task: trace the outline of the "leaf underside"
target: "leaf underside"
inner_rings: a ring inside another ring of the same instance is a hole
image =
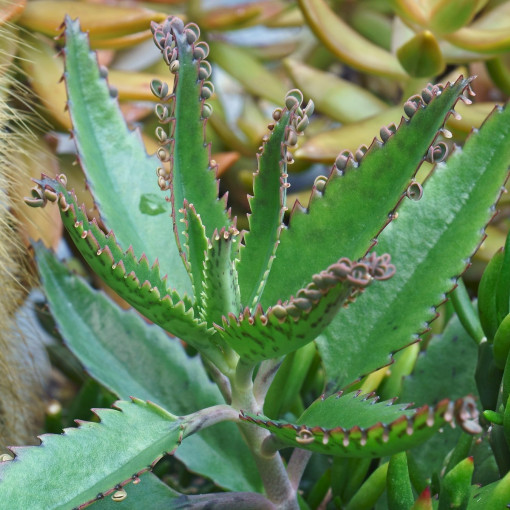
[[[411,105],[406,104],[406,111],[410,105],[414,111],[410,120],[403,118],[397,131],[389,136],[384,144],[375,138],[365,155],[359,150],[356,156],[360,163],[351,155],[341,156],[333,168],[323,193],[313,192],[308,210],[296,205],[290,218],[289,227],[282,230],[276,256],[271,268],[261,301],[263,308],[269,306],[281,298],[281,288],[292,295],[308,283],[313,275],[335,262],[338,255],[357,260],[365,254],[381,230],[386,225],[414,175],[459,97],[470,81],[460,77],[456,83],[428,88],[421,93],[426,95],[426,100],[420,97]]]
[[[99,71],[96,56],[89,48],[88,35],[81,32],[79,22],[67,18],[65,32],[65,78],[68,95],[68,107],[73,125],[73,132],[81,165],[87,177],[87,184],[91,190],[104,222],[108,228],[114,231],[120,244],[126,246],[131,245],[136,256],[140,257],[144,253],[153,261],[163,252],[166,256],[161,262],[162,274],[171,275],[171,286],[183,294],[192,292],[188,274],[182,264],[171,230],[171,205],[165,201],[161,201],[162,213],[150,216],[144,213],[143,202],[161,193],[157,182],[156,169],[158,165],[158,158],[147,156],[142,140],[138,132],[129,132],[116,99],[112,98],[108,84]]]
[[[115,405],[119,410],[106,409],[94,410],[101,421],[97,423],[81,422],[79,427],[66,429],[63,435],[42,435],[40,446],[10,448],[17,455],[13,461],[0,463],[0,491],[2,495],[2,504],[9,508],[29,508],[33,510],[66,509],[76,508],[96,500],[99,494],[106,496],[115,491],[116,485],[130,482],[133,476],[144,472],[166,453],[171,452],[179,445],[184,429],[183,422],[154,404],[134,399],[130,402],[118,401]]]
[[[453,421],[455,411],[472,404],[472,399],[453,401],[443,400],[433,408],[425,406],[412,410],[407,409],[408,405],[393,405],[392,401],[378,402],[374,394],[363,395],[359,392],[342,395],[341,393],[314,402],[294,424],[281,420],[272,420],[263,416],[242,412],[241,418],[270,431],[282,444],[301,448],[325,454],[348,457],[369,458],[382,457],[406,450],[421,443],[433,435],[442,427]]]
[[[416,334],[426,329],[429,322],[435,318],[435,309],[431,306],[440,304],[455,284],[455,278],[464,271],[472,254],[483,239],[484,228],[494,214],[495,206],[508,173],[510,159],[510,107],[494,111],[479,131],[472,134],[462,149],[457,148],[445,163],[440,163],[425,183],[423,196],[418,203],[407,199],[400,208],[398,217],[380,235],[377,249],[389,252],[396,267],[396,275],[383,285],[373,286],[355,303],[336,317],[317,341],[319,351],[324,362],[328,378],[335,388],[341,388],[352,381],[391,362],[391,355],[419,338]]]

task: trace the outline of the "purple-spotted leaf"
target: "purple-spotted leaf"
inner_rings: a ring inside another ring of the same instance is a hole
[[[442,427],[457,422],[460,426],[473,433],[477,433],[482,430],[478,422],[478,412],[471,396],[456,401],[442,400],[433,408],[426,405],[416,409],[409,409],[409,404],[396,404],[392,401],[379,402],[374,393],[363,395],[358,392],[346,394],[340,393],[316,400],[300,417],[294,424],[281,420],[271,420],[263,416],[241,412],[242,419],[267,429],[281,442],[282,447],[292,446],[326,454],[349,457],[380,457],[394,454],[418,445],[433,435]]]
[[[275,358],[296,350],[314,340],[318,335],[332,320],[341,306],[353,301],[358,293],[369,285],[373,279],[384,280],[392,277],[395,267],[389,263],[389,257],[385,255],[378,257],[374,254],[355,263],[345,257],[313,277],[312,282],[287,301],[281,301],[264,311],[259,304],[253,314],[248,307],[238,316],[232,313],[223,319],[223,327],[216,325],[220,335],[242,358],[253,361]]]

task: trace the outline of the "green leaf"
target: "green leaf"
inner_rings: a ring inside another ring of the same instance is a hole
[[[416,104],[411,100],[406,103],[405,110],[410,113],[415,112],[410,121],[402,120],[399,128],[385,143],[375,140],[366,154],[360,149],[356,154],[360,166],[351,155],[340,155],[320,198],[313,194],[308,210],[296,205],[293,210],[288,227],[282,231],[278,248],[261,301],[263,308],[272,305],[279,299],[286,299],[308,283],[313,275],[332,264],[341,256],[356,260],[364,255],[379,232],[389,220],[389,216],[396,207],[417,169],[442,126],[446,117],[469,81],[460,79],[454,84],[446,85],[440,93],[441,88],[426,89],[422,92],[428,101],[428,105],[416,95]],[[422,105],[415,110],[417,103]]]
[[[137,484],[131,483],[122,488],[126,493],[126,499],[122,501],[122,505],[119,506],[119,502],[112,499],[115,492],[110,496],[102,499],[94,503],[93,510],[139,510],[145,506],[149,500],[151,510],[169,510],[181,508],[180,502],[181,494],[177,493],[164,483],[156,476],[149,472],[141,475]]]
[[[215,332],[195,317],[191,300],[186,295],[182,298],[174,291],[166,288],[166,280],[160,277],[158,264],[151,266],[144,254],[138,261],[131,250],[124,252],[117,243],[113,232],[105,235],[95,221],[89,222],[83,209],[78,207],[74,194],[67,191],[62,182],[44,176],[38,185],[57,197],[58,204],[63,222],[73,241],[93,270],[114,290],[125,300],[152,321],[171,333],[187,341],[223,367],[222,358],[217,348],[210,340]]]
[[[183,294],[192,292],[190,280],[180,260],[179,252],[171,235],[171,222],[168,217],[171,212],[170,204],[159,204],[167,213],[148,217],[146,213],[146,202],[161,194],[157,182],[156,169],[158,165],[157,158],[147,156],[139,133],[129,131],[115,99],[111,97],[107,81],[101,77],[95,54],[89,50],[88,36],[80,31],[79,21],[66,18],[65,75],[68,94],[68,106],[74,128],[73,132],[81,164],[87,177],[88,184],[105,224],[116,233],[116,237],[122,246],[132,246],[135,254],[138,258],[144,253],[153,261],[164,252],[165,256],[160,263],[163,274],[169,274],[171,286]]]
[[[478,304],[480,321],[484,331],[489,341],[492,342],[499,325],[498,315],[496,305],[496,290],[498,286],[499,276],[503,262],[504,256],[503,250],[496,252],[486,267],[480,281],[478,293]]]
[[[473,339],[478,345],[483,341],[486,340],[478,315],[469,296],[463,281],[461,277],[457,281],[457,287],[452,291],[450,295],[455,311],[464,327]]]
[[[362,71],[399,79],[407,78],[407,74],[401,66],[395,56],[372,43],[361,36],[335,14],[324,0],[300,0],[299,4],[308,25],[320,41],[338,58],[352,67]]]
[[[445,69],[445,64],[439,44],[433,33],[427,30],[417,34],[399,48],[396,53],[399,60],[402,65],[411,76],[416,77],[426,77],[435,76],[441,73]]]
[[[401,452],[392,456],[390,460],[386,479],[387,489],[388,510],[408,510],[414,503],[414,497],[408,470],[407,457],[405,452]]]
[[[241,418],[249,422],[267,429],[284,445],[297,447],[326,454],[349,457],[372,458],[390,455],[417,446],[436,433],[439,429],[452,421],[454,407],[465,408],[472,405],[472,399],[454,401],[442,400],[433,409],[426,405],[410,411],[407,404],[392,405],[392,401],[378,402],[373,393],[366,395],[358,393],[342,394],[341,392],[324,399],[318,399],[302,414],[295,424],[280,420],[273,420],[261,415],[254,415],[241,411]]]
[[[379,237],[378,250],[389,252],[396,267],[396,275],[383,285],[373,286],[355,303],[338,315],[317,342],[330,379],[339,387],[390,362],[392,353],[417,340],[416,333],[424,330],[436,314],[430,306],[439,304],[454,285],[453,279],[463,272],[470,256],[482,240],[484,227],[494,214],[494,205],[501,192],[501,186],[506,177],[510,160],[510,108],[497,110],[489,117],[480,131],[472,134],[463,149],[457,148],[446,163],[439,165],[424,187],[423,198],[419,201],[406,200],[399,209],[397,220],[389,224]]]
[[[208,241],[206,236],[205,229],[200,216],[196,211],[193,205],[189,204],[185,200],[183,209],[184,215],[183,219],[185,226],[184,235],[186,239],[184,256],[183,258],[193,283],[193,291],[195,298],[195,310],[197,314],[203,306],[203,294],[204,264],[208,247]]]
[[[203,279],[203,307],[201,311],[201,319],[210,326],[221,323],[222,318],[230,313],[235,314],[241,309],[240,302],[239,289],[232,254],[236,249],[235,245],[238,241],[238,232],[234,227],[229,230],[224,229],[214,232],[212,237],[208,242],[208,248],[204,264]]]
[[[469,394],[477,396],[476,384],[474,380],[477,358],[477,347],[460,323],[455,315],[447,325],[442,335],[434,336],[430,341],[425,352],[418,357],[413,374],[404,379],[401,397],[404,401],[411,401],[419,406],[428,403],[436,403],[438,399],[447,398],[454,400]],[[443,466],[443,460],[456,445],[462,432],[458,429],[445,428],[442,434],[437,434],[424,444],[418,448],[411,450],[411,454],[416,461],[417,467],[425,478],[435,473],[439,475]]]
[[[135,399],[130,402],[118,401],[115,405],[118,410],[108,409],[95,410],[101,423],[81,422],[79,428],[68,428],[60,435],[42,435],[40,446],[11,448],[16,455],[15,461],[0,463],[0,490],[2,494],[2,504],[9,508],[29,508],[35,510],[70,509],[95,500],[98,494],[106,496],[115,491],[115,486],[146,470],[167,452],[172,452],[179,444],[185,428],[184,422],[154,404]]]
[[[239,250],[239,259],[236,265],[242,303],[252,309],[256,306],[266,280],[277,246],[277,242],[281,228],[286,200],[287,154],[286,139],[298,137],[294,128],[289,126],[295,117],[295,109],[301,104],[299,100],[299,104],[295,104],[292,112],[286,108],[275,110],[273,115],[277,118],[273,128],[263,141],[262,148],[257,155],[258,163],[258,171],[254,175],[253,188],[254,196],[249,198],[251,213],[249,217],[249,231],[244,234],[244,243]]]
[[[204,139],[206,118],[211,114],[211,107],[203,102],[212,94],[213,88],[211,82],[205,82],[205,76],[209,76],[210,70],[205,61],[209,50],[207,44],[197,41],[200,32],[195,24],[184,25],[181,19],[171,16],[161,24],[153,23],[152,28],[156,45],[161,51],[172,72],[176,74],[173,95],[167,96],[164,84],[153,85],[153,89],[162,102],[156,108],[156,112],[163,125],[157,132],[162,145],[159,153],[162,163],[160,177],[162,190],[170,188],[175,233],[178,243],[182,248],[187,241],[181,229],[181,221],[184,217],[183,209],[185,200],[192,205],[201,217],[204,224],[207,236],[211,237],[214,231],[230,225],[230,221],[225,210],[226,197],[222,200],[218,200],[218,183],[216,179],[216,168],[211,165],[210,154],[210,147]],[[193,242],[188,242],[189,247],[194,246]]]
[[[442,481],[439,502],[438,510],[459,509],[463,509],[467,508],[470,497],[471,480],[473,475],[474,468],[473,457],[468,457],[457,464],[452,470],[447,473]]]
[[[71,273],[40,245],[36,245],[38,266],[52,313],[66,344],[82,363],[89,374],[122,399],[127,399],[131,394],[153,402],[180,415],[187,415],[200,409],[224,403],[217,386],[210,381],[199,358],[189,358],[178,340],[169,338],[159,327],[149,325],[132,311],[123,311],[102,293],[93,290],[79,277]],[[233,423],[223,422],[188,437],[175,454],[190,470],[210,478],[221,487],[237,491],[259,491],[262,485],[248,448]]]
[[[299,290],[296,297],[284,302],[280,302],[264,311],[259,304],[253,314],[247,307],[239,317],[231,313],[228,317],[223,319],[223,327],[216,326],[221,336],[241,357],[254,362],[277,357],[296,350],[310,342],[327,326],[344,303],[353,301],[356,295],[374,279],[384,280],[392,276],[394,269],[387,256],[378,257],[373,254],[372,258],[362,259],[358,262],[352,262],[348,259],[343,258],[318,275],[314,275],[313,280],[306,288]]]

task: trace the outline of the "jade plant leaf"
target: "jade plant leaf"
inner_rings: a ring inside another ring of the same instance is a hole
[[[395,56],[361,36],[335,14],[324,0],[300,0],[299,5],[309,26],[320,41],[336,56],[349,65],[359,70],[399,79],[408,77]]]
[[[360,392],[345,394],[341,393],[318,399],[306,410],[294,424],[281,420],[271,420],[261,415],[241,412],[241,418],[249,422],[267,429],[285,446],[292,446],[331,455],[350,457],[381,457],[403,451],[420,444],[446,425],[452,423],[455,414],[460,425],[475,430],[482,431],[477,422],[478,414],[472,398],[460,399],[455,402],[446,399],[441,401],[433,408],[426,405],[410,411],[408,404],[395,404],[391,401],[377,402],[378,398],[372,393],[364,395]]]
[[[225,403],[217,386],[210,381],[199,357],[190,358],[178,340],[169,338],[159,327],[149,325],[132,311],[124,311],[103,294],[90,288],[82,279],[71,273],[49,252],[40,245],[36,245],[37,262],[50,308],[56,319],[58,328],[70,350],[76,355],[89,374],[121,399],[128,399],[130,395],[135,395],[144,400],[149,400],[180,415],[190,414],[200,409]],[[248,491],[260,491],[260,480],[247,446],[232,423],[225,422],[203,430],[187,438],[175,454],[189,469],[213,480],[216,484],[229,490]],[[224,456],[220,462],[217,452],[223,452]]]
[[[68,94],[68,107],[73,125],[73,131],[80,162],[85,172],[88,185],[92,192],[103,221],[109,229],[113,229],[120,244],[127,247],[131,245],[136,256],[140,257],[144,253],[153,261],[163,252],[166,256],[161,260],[162,272],[170,276],[170,284],[183,294],[192,292],[190,280],[182,263],[171,232],[170,203],[159,202],[156,212],[163,211],[155,215],[146,204],[154,201],[151,197],[161,195],[155,174],[159,159],[147,155],[139,133],[129,131],[119,109],[117,101],[111,97],[107,81],[101,75],[95,54],[90,51],[87,35],[81,32],[79,22],[67,18],[65,33],[65,77]],[[137,184],[133,186],[134,178]]]
[[[394,274],[394,266],[390,264],[387,256],[378,257],[374,254],[369,258],[354,263],[345,257],[313,277],[313,281],[305,288],[298,291],[297,296],[268,308],[266,313],[259,304],[253,314],[247,306],[239,317],[232,313],[223,319],[223,327],[216,326],[224,340],[245,359],[255,361],[277,357],[294,351],[312,341],[331,321],[341,306],[353,301],[358,293],[368,286],[373,279],[386,280]]]
[[[115,405],[118,410],[108,409],[94,410],[101,422],[80,422],[79,428],[67,428],[62,435],[42,435],[40,446],[11,448],[16,457],[13,461],[0,463],[0,490],[2,494],[2,504],[12,508],[30,508],[34,510],[69,509],[94,501],[115,492],[117,485],[132,481],[134,476],[146,471],[166,453],[171,452],[179,445],[185,429],[183,421],[154,404],[135,399],[130,402],[118,401]]]
[[[396,263],[396,275],[383,285],[371,286],[359,301],[336,316],[331,325],[317,341],[330,381],[338,388],[366,374],[391,362],[391,354],[419,339],[416,334],[427,328],[427,324],[436,317],[431,305],[439,305],[455,284],[454,279],[464,271],[471,255],[482,240],[484,228],[494,214],[494,206],[501,193],[501,183],[505,181],[510,163],[510,146],[507,141],[510,131],[510,107],[495,110],[479,131],[472,134],[462,150],[457,147],[446,163],[441,163],[425,183],[422,197],[420,201],[406,200],[399,209],[397,220],[389,224],[379,237],[377,250],[388,252]]]
[[[290,295],[295,293],[309,282],[312,276],[335,262],[339,254],[354,260],[363,256],[370,247],[373,240],[387,223],[422,161],[424,157],[434,151],[430,149],[447,116],[470,81],[460,78],[453,84],[423,89],[423,96],[416,96],[407,102],[403,108],[412,118],[402,120],[398,129],[382,129],[381,135],[385,143],[375,139],[367,150],[366,146],[360,147],[354,156],[348,152],[342,153],[338,158],[321,193],[312,192],[312,198],[306,210],[297,203],[293,209],[288,228],[282,230],[279,246],[261,300],[263,307],[270,306],[283,297],[282,288]],[[388,163],[392,161],[399,161],[398,165]]]

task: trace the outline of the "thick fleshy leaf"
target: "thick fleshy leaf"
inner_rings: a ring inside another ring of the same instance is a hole
[[[210,75],[210,66],[205,59],[209,51],[206,43],[198,42],[199,30],[195,24],[184,25],[181,19],[171,16],[161,24],[152,23],[153,38],[171,72],[175,74],[173,94],[169,95],[167,85],[162,83],[153,83],[152,87],[155,94],[163,102],[156,106],[156,113],[162,125],[158,129],[156,133],[162,145],[158,153],[162,166],[158,168],[159,184],[162,190],[170,189],[175,236],[180,247],[184,246],[186,239],[181,229],[181,221],[185,218],[183,209],[185,201],[193,206],[202,219],[207,237],[211,237],[215,230],[230,226],[230,221],[225,209],[226,197],[222,200],[218,199],[218,182],[216,178],[216,168],[210,157],[210,147],[204,139],[206,119],[210,116],[212,109],[205,101],[214,93],[212,83],[204,81]],[[187,245],[192,248],[195,244],[191,242]]]
[[[371,258],[353,262],[345,258],[340,259],[337,263],[313,277],[313,281],[305,288],[297,292],[297,296],[268,308],[266,313],[259,304],[253,314],[247,307],[239,317],[231,313],[228,317],[223,319],[223,327],[217,326],[221,337],[237,352],[245,359],[256,361],[278,357],[296,350],[310,342],[329,324],[341,306],[353,301],[358,293],[366,287],[374,279],[385,280],[393,275],[394,269],[387,256],[378,257],[374,254]]]
[[[82,363],[89,374],[123,400],[134,394],[144,400],[149,400],[180,415],[186,415],[204,408],[225,403],[216,385],[211,382],[199,358],[187,356],[180,342],[170,338],[159,328],[149,325],[133,312],[123,311],[103,294],[93,290],[77,276],[69,273],[49,252],[36,245],[38,265],[51,310],[66,344]],[[247,446],[233,424],[225,422],[203,430],[187,438],[175,455],[191,470],[211,479],[218,485],[230,490],[241,491],[260,491],[260,481],[256,468]]]
[[[438,41],[432,32],[427,30],[417,34],[403,45],[397,51],[397,56],[401,64],[412,77],[426,77],[438,75],[444,70],[445,64]]]
[[[41,0],[37,2],[28,2],[23,14],[18,22],[24,27],[31,31],[37,31],[53,37],[59,35],[61,22],[67,15],[74,19],[79,18],[84,31],[88,31],[93,39],[107,39],[135,33],[147,29],[151,20],[160,20],[165,15],[140,7],[84,3],[70,1]]]
[[[106,496],[114,492],[117,485],[133,480],[133,476],[144,472],[167,452],[172,452],[179,444],[185,430],[184,422],[156,405],[133,398],[132,402],[118,401],[115,405],[118,410],[108,409],[95,410],[100,423],[80,422],[79,428],[67,428],[62,435],[42,435],[40,446],[11,448],[16,455],[14,461],[0,463],[0,490],[2,494],[2,504],[9,508],[29,508],[34,510],[71,509],[96,500],[99,494]]]
[[[449,33],[457,31],[470,22],[475,15],[481,2],[478,0],[440,0],[433,3],[429,16],[428,25],[433,32],[438,33]]]
[[[469,26],[444,36],[451,43],[463,49],[484,53],[507,52],[510,48],[510,4],[507,2],[503,2],[477,19]]]
[[[204,323],[194,316],[193,303],[186,295],[182,297],[175,291],[167,287],[165,278],[160,277],[159,265],[155,262],[151,267],[145,254],[138,260],[134,255],[132,249],[126,251],[118,244],[114,233],[104,234],[95,221],[89,222],[84,210],[77,205],[76,198],[72,192],[68,192],[60,180],[54,180],[43,176],[42,180],[38,182],[42,193],[52,194],[58,203],[64,225],[76,246],[92,269],[119,295],[149,319],[171,333],[184,339],[202,351],[206,356],[211,357],[222,365],[219,351],[210,341],[215,332]]]
[[[308,209],[295,205],[287,228],[282,230],[276,256],[271,268],[261,301],[263,307],[269,306],[294,294],[311,280],[312,276],[335,262],[341,256],[356,260],[364,255],[383,227],[390,221],[393,212],[405,193],[417,169],[427,154],[435,154],[434,149],[430,148],[450,111],[470,81],[459,78],[455,83],[423,89],[422,96],[416,96],[405,104],[404,109],[412,118],[402,120],[396,132],[387,128],[381,128],[381,135],[385,142],[374,139],[369,149],[365,146],[360,147],[354,156],[350,153],[343,153],[338,157],[321,194],[313,193]],[[281,295],[284,288],[286,295]]]
[[[377,114],[387,109],[387,104],[365,89],[346,80],[341,79],[334,74],[310,67],[295,59],[285,59],[284,64],[296,86],[308,97],[312,98],[318,111],[340,122],[349,123],[359,121]]]
[[[381,127],[389,124],[400,118],[402,109],[400,107],[390,107],[380,113],[369,118],[326,130],[306,139],[295,152],[296,159],[303,159],[307,161],[324,163],[330,165],[334,163],[338,155],[338,149],[341,147],[354,153],[360,145],[367,141],[367,133],[376,133]]]
[[[281,98],[285,96],[286,90],[285,86],[280,79],[276,78],[274,74],[270,73],[257,59],[244,49],[219,41],[211,41],[211,53],[216,63],[232,76],[241,82],[246,90],[258,97],[262,97],[276,104],[281,103]]]
[[[459,423],[476,423],[477,413],[470,415],[468,410],[472,410],[472,399],[453,401],[443,400],[433,408],[425,406],[412,410],[408,409],[408,404],[395,404],[391,401],[379,402],[373,393],[366,395],[357,392],[343,395],[339,393],[324,399],[318,399],[302,414],[295,424],[289,423],[282,420],[271,420],[263,416],[241,412],[241,418],[249,422],[267,429],[284,445],[297,447],[326,454],[349,457],[381,457],[403,451],[420,444],[430,437],[442,427],[452,422],[455,414]]]
[[[254,196],[249,198],[251,213],[249,217],[249,231],[244,234],[244,242],[238,254],[239,259],[236,264],[242,304],[252,309],[256,306],[266,280],[277,246],[278,237],[281,230],[286,199],[287,157],[291,156],[288,152],[288,145],[293,146],[297,140],[296,123],[302,119],[295,111],[301,105],[302,95],[292,96],[299,91],[293,91],[287,96],[291,108],[277,109],[273,114],[275,121],[270,133],[264,137],[262,146],[257,155],[258,163],[258,170],[254,175],[253,188]]]
[[[333,54],[352,67],[362,71],[400,79],[408,77],[406,73],[399,63],[396,57],[389,52],[377,46],[361,36],[335,14],[324,0],[300,0],[299,4],[309,26],[317,37]]]
[[[317,342],[330,379],[339,387],[392,361],[391,354],[418,339],[417,333],[422,332],[436,315],[432,306],[440,304],[454,285],[454,279],[464,271],[470,257],[482,240],[484,228],[494,213],[494,205],[499,197],[508,172],[510,161],[510,108],[495,110],[479,132],[472,134],[463,149],[457,148],[445,164],[440,164],[425,184],[423,196],[419,201],[406,200],[400,207],[397,220],[389,224],[379,237],[378,249],[390,253],[396,268],[396,275],[383,285],[374,286],[355,303],[336,318]]]
[[[144,252],[152,261],[163,254],[160,261],[162,274],[169,274],[170,285],[181,293],[191,293],[191,282],[182,262],[171,231],[170,204],[158,201],[158,208],[148,207],[155,196],[160,195],[156,173],[158,162],[156,157],[148,157],[139,134],[128,131],[115,99],[111,98],[107,82],[100,75],[95,55],[89,51],[87,35],[80,32],[79,23],[68,18],[66,22],[65,74],[69,100],[68,104],[74,128],[74,135],[81,163],[104,222],[108,228],[114,230],[119,243],[124,246],[131,245],[136,256],[140,257]]]

